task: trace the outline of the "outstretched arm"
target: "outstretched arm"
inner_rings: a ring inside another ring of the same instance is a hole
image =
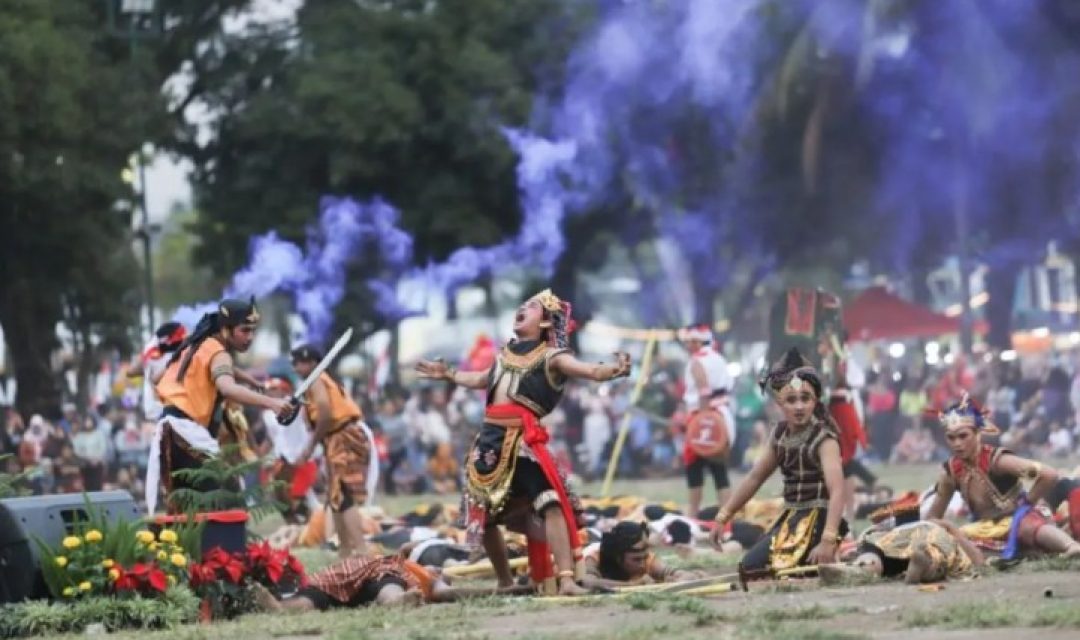
[[[776,470],[778,463],[775,452],[772,448],[767,446],[763,448],[762,452],[752,469],[734,490],[727,502],[723,505],[718,514],[716,520],[719,525],[714,530],[714,534],[719,534],[724,525],[752,498],[764,483]],[[715,538],[713,542],[719,542]]]
[[[240,383],[248,386],[261,392],[263,389],[262,383],[246,371],[234,366],[233,372],[236,380]]]
[[[454,384],[473,389],[484,389],[487,385],[491,367],[482,371],[470,372],[462,372],[440,360],[436,361],[420,360],[415,367],[415,371],[423,378],[448,381]]]
[[[228,353],[223,351],[215,355],[211,361],[210,370],[211,377],[219,392],[227,399],[243,404],[269,409],[280,415],[288,406],[288,401],[263,395],[244,387],[236,381],[232,358]]]
[[[1028,494],[1028,500],[1033,505],[1046,496],[1058,481],[1058,474],[1056,470],[1038,462],[1011,454],[1002,454],[994,465],[997,470],[1011,475],[1015,477],[1035,481]]]
[[[332,426],[331,406],[326,384],[323,380],[318,380],[311,387],[311,396],[317,408],[318,416],[314,431],[307,445],[295,463],[299,465],[304,464],[313,454],[315,448],[327,434]]]
[[[632,367],[629,354],[616,352],[616,362],[612,364],[602,363],[586,363],[579,360],[570,353],[564,352],[552,357],[549,366],[566,377],[584,379],[600,382],[609,381],[616,378],[629,376]]]

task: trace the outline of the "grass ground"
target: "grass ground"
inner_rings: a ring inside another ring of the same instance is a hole
[[[272,638],[289,639],[342,638],[393,640],[464,640],[506,638],[529,640],[572,637],[576,640],[649,640],[658,637],[721,639],[794,638],[833,640],[864,638],[887,639],[1011,639],[1035,632],[1041,640],[1080,638],[1080,563],[1053,560],[1023,564],[1007,573],[990,573],[973,581],[949,583],[943,591],[925,592],[899,583],[824,589],[815,580],[753,584],[749,593],[732,593],[707,598],[639,594],[621,599],[594,597],[567,604],[535,598],[491,598],[411,609],[368,608],[289,616],[249,615],[238,620],[165,631],[114,634],[117,639],[159,640]],[[646,496],[653,500],[684,500],[683,484],[676,480],[617,482],[613,492]],[[878,470],[883,482],[898,490],[926,488],[936,475],[936,466],[882,468]],[[382,503],[389,513],[401,513],[431,496],[387,498]],[[708,556],[688,561],[721,573],[738,559],[734,557]],[[301,558],[313,569],[333,560],[326,551],[301,551]],[[764,491],[773,496],[780,485],[771,483]],[[581,494],[598,493],[598,487],[586,485]],[[273,528],[273,523],[262,522],[259,529]]]

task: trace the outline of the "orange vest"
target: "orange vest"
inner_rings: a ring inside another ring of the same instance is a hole
[[[198,424],[209,427],[218,394],[216,386],[210,375],[210,364],[212,359],[226,348],[215,338],[208,338],[201,343],[193,356],[183,381],[177,381],[177,376],[184,354],[167,367],[162,377],[156,386],[156,390],[164,406],[173,406],[182,411]]]
[[[329,399],[331,424],[331,432],[350,421],[362,419],[362,413],[358,405],[348,396],[344,392],[341,387],[329,374],[324,372],[320,376],[319,380],[325,385]],[[310,388],[305,394],[305,402],[309,424],[313,430],[318,427],[318,408],[313,398],[312,392]]]

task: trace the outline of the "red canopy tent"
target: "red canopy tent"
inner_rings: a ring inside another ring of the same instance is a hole
[[[879,286],[866,289],[845,306],[843,313],[843,322],[851,341],[867,341],[883,339],[898,339],[924,337],[933,337],[960,332],[961,319],[937,313],[918,304],[902,299]],[[985,332],[985,323],[977,322],[975,328],[977,332]]]

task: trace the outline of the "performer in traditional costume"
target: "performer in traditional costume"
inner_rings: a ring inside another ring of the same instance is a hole
[[[307,584],[295,594],[279,601],[261,585],[255,585],[255,598],[261,609],[268,611],[300,612],[372,605],[387,606],[457,601],[463,598],[496,594],[496,590],[453,588],[437,570],[425,567],[399,556],[355,556],[343,559],[308,577]]]
[[[988,420],[984,411],[965,395],[961,401],[939,414],[952,455],[945,463],[937,484],[936,495],[928,515],[930,519],[941,519],[955,492],[959,492],[966,502],[974,520],[960,529],[983,549],[1000,554],[1006,560],[1017,558],[1030,550],[1056,554],[1080,555],[1080,544],[1052,523],[1051,516],[1042,501],[1058,483],[1059,477],[1053,468],[1018,456],[1006,449],[982,443],[983,434],[996,435],[999,431]],[[1022,483],[1023,478],[1033,482],[1030,492],[1025,494]]]
[[[237,382],[238,370],[234,369],[233,353],[247,351],[253,340],[260,316],[253,297],[250,301],[224,300],[218,306],[216,311],[205,315],[171,358],[155,389],[164,406],[152,441],[147,471],[146,492],[148,510],[152,515],[157,505],[159,484],[164,480],[167,496],[178,488],[213,489],[210,485],[194,487],[182,479],[173,477],[173,472],[181,469],[198,468],[208,457],[217,455],[221,448],[218,438],[220,427],[211,420],[223,399],[268,409],[280,415],[290,409],[288,400],[271,397],[246,388]],[[176,511],[180,508],[170,500],[169,511]]]
[[[470,543],[482,540],[502,587],[513,584],[504,539],[497,525],[502,523],[528,536],[531,575],[535,584],[553,590],[556,575],[550,561],[552,552],[558,569],[558,592],[570,595],[585,593],[574,581],[583,577],[583,567],[574,559],[580,544],[573,507],[563,474],[556,466],[546,445],[550,436],[537,420],[551,412],[561,399],[566,379],[579,378],[602,382],[629,375],[631,367],[628,354],[616,354],[615,364],[590,364],[579,361],[568,349],[568,335],[572,328],[571,307],[546,289],[520,306],[512,326],[516,337],[501,350],[495,364],[484,372],[461,372],[441,362],[421,361],[416,367],[421,376],[445,380],[470,388],[487,389],[485,420],[467,458],[466,523]]]
[[[683,455],[689,492],[689,516],[699,518],[706,469],[710,472],[717,495],[717,504],[723,504],[731,493],[727,467],[727,456],[735,442],[736,426],[731,404],[731,393],[734,381],[728,370],[728,363],[713,346],[713,336],[708,326],[698,325],[685,328],[681,336],[689,355],[684,381],[685,389],[683,399],[688,411],[693,412],[688,422]]]
[[[299,466],[308,462],[319,443],[323,447],[328,478],[328,490],[327,503],[333,514],[333,523],[340,539],[339,554],[343,557],[365,552],[366,544],[363,532],[363,523],[359,508],[366,504],[377,486],[378,464],[372,437],[363,422],[362,411],[340,384],[324,371],[307,391],[304,400],[307,421],[313,430],[310,440],[294,463]],[[302,379],[307,377],[323,357],[312,345],[304,345],[293,350],[291,354],[294,370]]]
[[[590,545],[584,552],[586,571],[585,586],[591,588],[599,587],[612,588],[650,582],[675,582],[701,577],[695,572],[676,570],[665,565],[649,548],[649,526],[643,523],[630,521],[623,521],[602,535],[600,542]]]
[[[782,360],[773,365],[761,382],[762,388],[771,391],[782,409],[784,419],[775,425],[758,461],[717,515],[713,541],[717,546],[725,526],[756,493],[778,467],[783,475],[784,509],[767,533],[743,556],[739,569],[749,577],[798,566],[835,562],[839,540],[846,532],[846,524],[843,520],[843,475],[837,429],[821,401],[823,386],[818,373],[796,349],[790,349]]]
[[[147,420],[155,421],[160,418],[163,407],[155,388],[172,356],[180,347],[187,335],[185,327],[177,322],[166,322],[157,328],[154,339],[145,347],[136,365],[131,367],[126,374],[130,378],[143,377],[142,401],[143,417]]]
[[[956,526],[945,520],[919,521],[920,504],[916,498],[882,508],[870,515],[873,525],[860,536],[858,544],[852,550],[851,559],[842,564],[828,564],[819,566],[819,574],[823,584],[836,584],[852,577],[893,578],[903,577],[908,585],[969,577],[986,562],[983,554]]]

